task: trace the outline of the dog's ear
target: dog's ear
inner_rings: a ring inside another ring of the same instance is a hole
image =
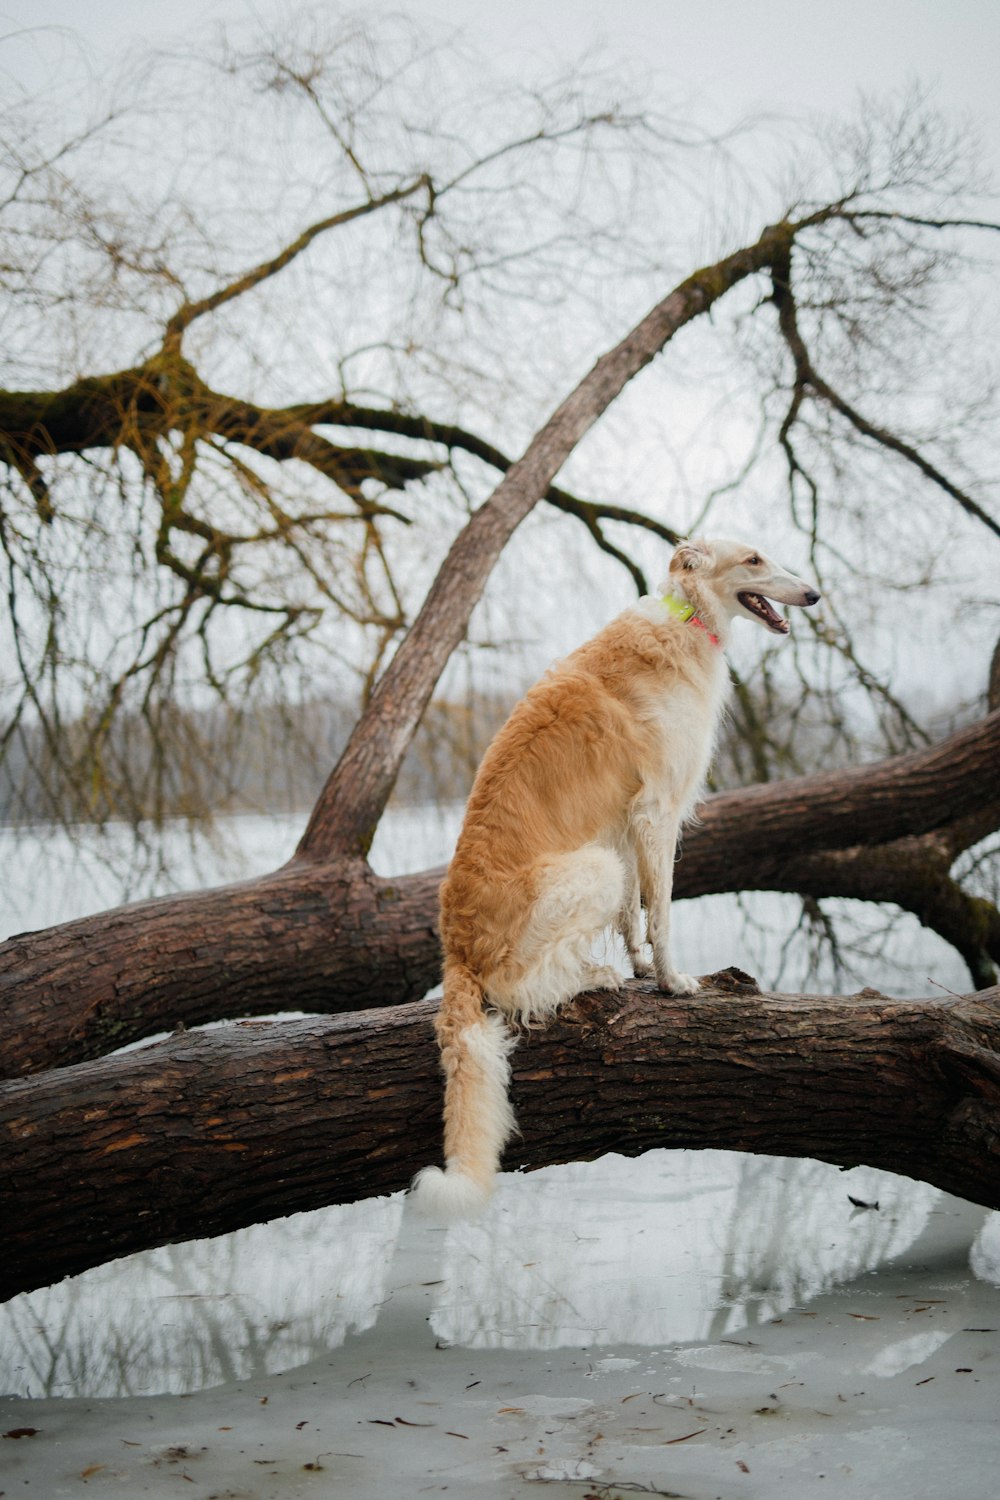
[[[671,573],[686,571],[702,571],[709,565],[711,558],[710,550],[703,542],[696,540],[690,540],[679,545],[672,556],[669,568]]]

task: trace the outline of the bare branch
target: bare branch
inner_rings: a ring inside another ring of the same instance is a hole
[[[494,445],[461,426],[436,421],[425,416],[380,408],[364,407],[345,402],[331,401],[298,405],[281,410],[311,426],[340,425],[380,431],[442,444],[451,452],[462,451],[480,459],[505,475],[514,462]],[[584,500],[553,484],[547,489],[543,498],[550,505],[582,520],[598,540],[600,520],[619,522],[648,531],[673,546],[680,540],[680,533],[674,528],[637,510],[598,500]],[[634,562],[602,539],[599,544],[626,567],[642,592],[646,585]]]
[[[183,303],[169,319],[166,326],[166,343],[178,339],[196,319],[239,297],[281,271],[322,234],[409,198],[421,190],[430,191],[431,183],[424,174],[409,183],[313,223],[276,255],[207,296],[196,301]]]
[[[794,360],[795,380],[791,405],[783,423],[780,436],[794,468],[802,472],[788,445],[788,435],[799,414],[804,397],[810,392],[845,418],[856,431],[884,448],[901,456],[959,504],[964,511],[1000,537],[1000,522],[913,447],[891,432],[867,419],[839,394],[815,369],[799,327],[792,285],[792,256],[790,243],[786,254],[776,262],[773,271],[773,301],[778,311],[780,329]],[[840,211],[829,217],[844,217]]]
[[[1000,233],[1000,222],[960,217],[925,217],[897,210],[880,210],[873,208],[845,209],[839,215],[846,223],[861,224],[867,221],[902,223],[916,227],[940,230],[953,229],[973,229]]]

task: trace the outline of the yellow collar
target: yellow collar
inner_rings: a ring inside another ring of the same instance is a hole
[[[668,593],[660,596],[660,602],[681,622],[690,623],[704,631],[715,646],[721,646],[718,636],[710,630],[695,612],[695,606],[688,601],[672,593]]]

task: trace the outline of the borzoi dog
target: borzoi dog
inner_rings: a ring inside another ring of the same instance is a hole
[[[487,750],[472,788],[460,837],[441,894],[441,933],[444,957],[443,996],[435,1022],[445,1080],[444,1137],[446,1168],[426,1167],[413,1182],[417,1207],[442,1219],[470,1214],[487,1201],[514,1120],[508,1096],[511,1037],[504,1016],[525,1024],[551,1017],[562,1003],[582,990],[620,988],[618,972],[591,962],[592,942],[610,924],[622,933],[635,975],[654,978],[662,991],[679,996],[694,993],[699,981],[675,969],[670,950],[670,904],[678,834],[701,794],[729,684],[723,651],[734,618],[750,618],[778,635],[788,634],[789,624],[767,601],[808,607],[820,598],[816,590],[750,546],[727,540],[694,540],[676,547],[661,594],[643,598],[546,674],[520,703]],[[644,907],[652,964],[643,957],[641,920]]]

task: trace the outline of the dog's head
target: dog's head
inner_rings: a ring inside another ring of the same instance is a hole
[[[718,624],[741,616],[756,621],[777,635],[788,635],[788,622],[768,601],[800,606],[811,606],[818,602],[820,594],[813,586],[783,569],[755,547],[731,540],[692,539],[678,546],[671,560],[669,587],[680,592]]]

